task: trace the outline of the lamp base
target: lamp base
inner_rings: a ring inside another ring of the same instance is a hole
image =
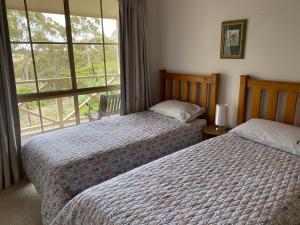
[[[224,131],[228,129],[227,128],[226,126],[220,126],[216,125],[216,130],[220,131]]]

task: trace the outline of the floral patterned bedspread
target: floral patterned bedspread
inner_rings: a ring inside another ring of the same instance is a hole
[[[184,123],[172,118],[150,111],[143,112],[80,125],[60,130],[37,136],[25,143],[21,150],[21,157],[24,170],[37,189],[42,198],[42,218],[44,224],[49,224],[68,201],[84,190],[136,167],[197,143],[202,140],[201,127],[205,125],[207,121],[198,119],[190,123]]]
[[[115,225],[172,224],[212,224],[216,225],[233,224],[245,224],[249,225],[264,224],[288,225],[299,224],[300,220],[300,157],[241,138],[228,134],[201,143],[177,152],[135,169],[89,189],[83,192],[71,200],[58,215],[51,225],[106,225],[111,224]]]

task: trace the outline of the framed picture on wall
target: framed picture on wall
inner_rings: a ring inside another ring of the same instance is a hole
[[[240,20],[228,21],[222,22],[221,37],[221,43],[220,58],[237,59],[244,59],[245,44],[247,21],[245,18],[244,20]]]

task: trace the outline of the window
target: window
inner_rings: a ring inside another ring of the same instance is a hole
[[[92,0],[88,1],[76,0],[6,0],[10,37],[17,90],[21,129],[23,138],[39,133],[81,123],[86,121],[87,102],[99,107],[99,96],[103,94],[119,93],[120,87],[119,53],[118,34],[118,0]]]

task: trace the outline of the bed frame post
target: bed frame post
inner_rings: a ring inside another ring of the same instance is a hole
[[[212,74],[211,77],[211,85],[210,92],[211,90],[210,99],[210,103],[208,116],[208,120],[209,124],[214,124],[215,122],[215,117],[216,105],[218,101],[218,95],[219,79],[220,75],[218,74]]]
[[[165,95],[165,78],[166,70],[160,70],[160,101],[164,101],[166,96]]]
[[[249,75],[241,75],[240,78],[240,87],[239,96],[238,111],[237,124],[239,125],[245,122],[245,113],[246,115],[245,108],[246,108],[245,106],[247,99],[247,80],[249,79]]]

